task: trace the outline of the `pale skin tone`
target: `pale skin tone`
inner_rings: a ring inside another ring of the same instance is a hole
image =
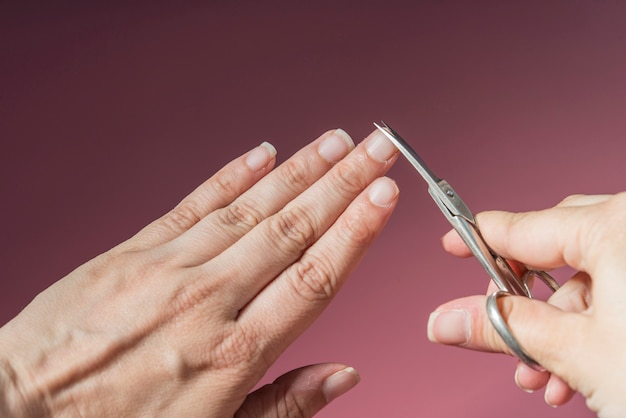
[[[85,264],[40,294],[24,311],[0,329],[0,415],[26,417],[144,416],[189,417],[309,417],[359,382],[357,371],[340,363],[323,363],[294,370],[256,391],[250,392],[281,353],[311,324],[333,298],[385,224],[397,202],[398,188],[385,174],[397,158],[397,151],[380,133],[373,133],[356,147],[345,131],[331,130],[276,167],[275,148],[265,143],[229,163],[168,213],[120,245]]]
[[[528,392],[545,388],[545,401],[552,406],[564,405],[577,390],[585,397],[589,408],[603,418],[623,417],[626,410],[626,354],[626,308],[626,192],[614,195],[571,196],[552,209],[526,213],[486,212],[476,216],[485,240],[499,254],[534,268],[553,269],[567,265],[578,271],[546,303],[517,296],[500,298],[500,307],[510,327],[528,353],[546,368],[547,372],[536,372],[520,362],[515,375],[518,386]],[[471,296],[442,304],[430,317],[428,333],[431,341],[483,351],[510,353],[489,322],[485,310],[485,296]],[[443,237],[444,249],[458,256],[470,256],[469,252],[456,233],[451,232]],[[495,290],[492,284],[488,292]]]
[[[88,262],[40,294],[27,308],[0,330],[0,415],[20,417],[142,416],[228,417],[310,417],[358,383],[357,371],[340,363],[323,363],[295,369],[256,391],[251,391],[275,360],[315,319],[330,302],[383,227],[396,205],[399,191],[393,181],[383,176],[397,158],[397,150],[380,134],[375,132],[356,147],[344,131],[330,130],[276,168],[275,149],[266,143],[237,158],[186,197],[178,206],[122,244]],[[501,299],[502,313],[525,349],[549,371],[537,372],[519,364],[515,375],[517,384],[528,392],[546,387],[546,402],[556,406],[567,402],[576,390],[584,395],[590,408],[603,418],[621,417],[626,409],[623,390],[626,379],[626,311],[624,307],[626,259],[626,193],[609,196],[574,196],[549,210],[519,214],[492,212],[477,215],[485,239],[496,252],[534,268],[550,269],[568,265],[579,271],[546,303],[515,296]],[[439,307],[429,322],[429,337],[434,341],[482,351],[509,352],[486,319],[483,295],[454,300]],[[466,256],[470,254],[457,235],[449,232],[442,241],[451,254]]]

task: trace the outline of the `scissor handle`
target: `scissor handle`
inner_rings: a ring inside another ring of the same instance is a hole
[[[521,279],[525,286],[528,290],[530,299],[534,297],[528,285],[528,283],[531,277],[536,277],[540,279],[544,284],[554,292],[556,292],[560,287],[558,283],[551,275],[544,271],[540,270],[527,270],[524,274]]]
[[[534,370],[541,371],[545,371],[545,369],[532,357],[527,353],[519,343],[501,314],[497,300],[502,297],[507,296],[511,296],[511,294],[505,291],[499,290],[494,292],[487,297],[486,306],[487,314],[493,326],[510,350],[522,361]]]
[[[456,216],[442,209],[448,220],[477,260],[485,270],[492,281],[496,284],[499,289],[509,293],[531,297],[530,289],[524,282],[511,268],[506,260],[494,252],[487,244],[483,238],[474,220],[469,220],[465,217],[460,216]],[[440,200],[434,199],[437,204],[442,208],[444,204]]]
[[[498,290],[487,297],[486,304],[486,309],[488,317],[494,328],[512,352],[522,361],[534,370],[541,371],[546,371],[536,360],[525,351],[514,335],[501,313],[497,300],[502,297],[513,295],[509,292],[504,290]],[[535,270],[528,270],[521,278],[522,283],[528,290],[530,299],[532,297],[532,293],[529,288],[528,283],[531,277],[537,277],[543,282],[554,292],[558,290],[559,286],[555,279],[545,271]]]

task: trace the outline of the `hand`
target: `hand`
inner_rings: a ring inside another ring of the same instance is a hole
[[[376,131],[356,148],[345,132],[336,130],[328,132],[275,169],[275,150],[267,142],[231,162],[182,201],[176,208],[125,242],[80,267],[39,295],[22,313],[0,329],[0,416],[128,416],[241,417],[310,416],[358,382],[358,374],[351,368],[331,362],[295,370],[253,393],[249,393],[273,362],[323,311],[385,224],[397,201],[398,189],[392,180],[382,176],[398,157],[395,147]]]
[[[572,196],[553,208],[542,211],[516,214],[500,212],[487,212],[476,216],[484,238],[495,251],[507,258],[517,260],[532,268],[549,269],[567,265],[579,271],[556,292],[547,303],[516,296],[501,298],[499,302],[503,316],[525,350],[549,371],[537,372],[520,363],[516,372],[516,381],[521,388],[532,392],[546,386],[545,399],[550,405],[557,406],[566,403],[577,390],[586,398],[588,406],[601,417],[623,417],[626,410],[626,399],[623,395],[626,371],[626,310],[623,305],[626,295],[626,193],[609,196]],[[474,350],[511,353],[491,325],[485,312],[485,296],[474,296],[445,303],[432,314],[429,323],[429,338],[435,342],[457,345]],[[457,235],[451,232],[444,237],[443,244],[447,251],[458,256],[470,256],[469,252]]]

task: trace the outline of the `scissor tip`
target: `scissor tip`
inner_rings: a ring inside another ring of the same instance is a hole
[[[384,120],[380,120],[380,122],[379,123],[375,122],[373,123],[375,127],[381,130],[388,130],[390,129],[386,122]]]

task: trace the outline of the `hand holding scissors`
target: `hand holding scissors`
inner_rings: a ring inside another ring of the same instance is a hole
[[[514,344],[523,343],[524,353],[532,353],[531,369],[525,362],[518,362],[515,378],[519,387],[529,392],[545,388],[544,398],[550,406],[559,406],[568,402],[578,390],[584,397],[589,408],[603,418],[617,418],[626,415],[626,399],[623,394],[626,371],[626,312],[623,301],[626,296],[626,281],[623,273],[626,269],[626,232],[626,192],[613,195],[577,195],[568,197],[553,208],[525,213],[513,213],[498,211],[479,213],[475,219],[463,220],[443,210],[455,228],[443,237],[444,248],[452,254],[462,257],[476,255],[476,248],[468,246],[476,238],[470,235],[469,239],[455,223],[468,223],[470,232],[476,225],[480,225],[478,240],[489,243],[490,256],[548,269],[568,266],[578,271],[544,303],[525,297],[504,298],[495,306],[497,310],[485,309],[485,305],[497,301],[499,292],[489,297],[476,295],[461,298],[444,303],[431,314],[428,330],[430,341],[481,351],[515,353],[509,346],[510,342],[499,337],[497,321],[494,328],[488,319],[497,314],[515,333]],[[537,275],[542,280],[548,276],[533,272],[526,275]],[[388,130],[389,135],[398,135]]]

